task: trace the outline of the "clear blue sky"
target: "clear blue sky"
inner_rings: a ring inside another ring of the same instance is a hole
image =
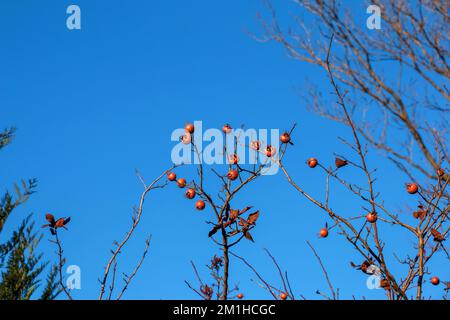
[[[122,238],[131,220],[132,206],[137,204],[142,187],[134,173],[138,168],[148,181],[170,165],[171,131],[189,121],[202,120],[205,127],[221,127],[225,122],[255,128],[288,128],[295,122],[299,123],[294,138],[295,144],[285,161],[297,180],[315,195],[322,196],[325,177],[316,170],[309,170],[304,164],[306,157],[315,156],[325,163],[332,164],[334,152],[354,157],[348,148],[338,141],[337,136],[349,137],[347,129],[311,114],[297,92],[314,81],[325,93],[330,90],[323,72],[309,65],[293,61],[274,43],[264,44],[254,41],[244,30],[260,32],[254,14],[264,8],[259,0],[245,1],[94,1],[10,0],[0,2],[0,127],[15,126],[19,129],[14,143],[2,152],[0,178],[2,190],[23,178],[39,178],[38,193],[11,218],[5,232],[12,230],[29,212],[34,212],[40,226],[46,212],[72,217],[68,232],[62,232],[61,237],[69,264],[80,265],[82,272],[82,290],[74,292],[74,298],[96,298],[99,290],[98,279],[103,272],[113,240]],[[334,287],[339,288],[343,298],[360,297],[383,298],[383,290],[368,290],[365,284],[366,276],[350,268],[349,261],[361,262],[352,248],[333,232],[326,240],[318,239],[316,233],[328,220],[323,213],[290,188],[284,176],[279,175],[261,178],[237,200],[234,207],[252,205],[261,210],[261,216],[254,234],[255,243],[244,242],[233,250],[244,256],[273,284],[280,285],[275,268],[262,249],[266,247],[277,257],[282,268],[288,270],[295,293],[311,298],[320,298],[314,293],[317,288],[328,293],[325,280],[316,260],[304,241],[310,240],[329,269]],[[206,280],[208,271],[203,267],[218,250],[207,237],[209,226],[203,222],[213,213],[207,210],[199,214],[178,188],[172,186],[149,195],[139,230],[119,260],[119,270],[129,273],[140,257],[146,235],[153,235],[150,254],[125,297],[142,299],[197,298],[184,284],[184,279],[197,284],[189,262],[193,259]],[[379,174],[378,187],[390,208],[398,211],[415,204],[403,192],[405,177],[372,153],[371,164],[377,163]],[[233,258],[231,268],[231,285],[237,282],[248,299],[271,298],[266,292],[249,280],[255,276],[240,262]],[[333,185],[332,207],[351,212],[361,212],[360,203],[352,201],[339,186]],[[65,24],[67,5],[78,4],[82,11],[82,31],[68,31]],[[390,234],[398,253],[412,247],[412,238]],[[437,254],[436,261],[429,270],[448,280],[450,271],[444,269],[442,254]],[[41,246],[46,258],[57,259],[46,232]],[[179,174],[194,179],[194,168],[183,168]],[[290,9],[281,1],[275,1],[283,16]],[[349,167],[344,177],[359,180]],[[391,233],[386,225],[380,233]]]

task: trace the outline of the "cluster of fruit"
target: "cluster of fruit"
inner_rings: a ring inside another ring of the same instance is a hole
[[[182,141],[189,143],[191,142],[190,136],[194,133],[195,129],[194,124],[190,123],[185,126],[185,136],[182,137]],[[178,181],[175,172],[170,172],[168,175],[168,181],[175,181],[180,188],[185,188],[187,184],[185,178],[179,178]],[[415,194],[419,192],[419,185],[414,182],[406,183],[406,191],[410,194]],[[239,170],[231,167],[226,176],[227,180],[234,181],[239,177]],[[270,145],[267,145],[262,152],[269,158],[276,154],[276,149]],[[282,144],[292,144],[290,133],[284,132],[279,138]],[[376,223],[378,219],[378,216],[376,212],[369,212],[366,216],[367,223]],[[344,159],[336,158],[335,163],[337,169],[348,165],[350,162]],[[231,154],[228,158],[229,163],[232,165],[237,165],[239,161],[239,158],[237,154]],[[310,168],[315,168],[319,163],[317,158],[311,157],[306,162]],[[326,226],[319,231],[319,237],[323,238],[327,238],[329,234],[329,230],[326,223]],[[192,188],[188,188],[185,194],[188,199],[193,199],[196,195],[195,189]],[[259,141],[251,141],[250,148],[259,152],[261,148],[261,145]],[[202,200],[198,200],[194,206],[199,210],[203,210],[205,207],[205,202]],[[232,132],[232,128],[229,124],[225,124],[222,129],[223,133],[226,135]],[[434,285],[436,286],[440,284],[440,280],[437,276],[433,276],[430,281]],[[280,293],[280,300],[285,300],[288,298],[288,294],[284,293]],[[437,173],[440,178],[446,173],[440,168]],[[382,283],[382,287],[389,288],[389,284],[385,278],[386,284]],[[239,293],[236,297],[239,299],[243,299],[243,293]],[[364,271],[363,268],[360,269]]]
[[[180,138],[181,142],[185,144],[190,144],[192,141],[192,135],[195,131],[195,126],[191,123],[187,123],[184,128],[185,132]],[[268,158],[273,157],[276,153],[276,148],[270,145],[268,145],[264,148],[263,152]],[[288,132],[284,132],[280,137],[280,141],[284,144],[293,144],[291,141],[291,137]],[[250,141],[250,148],[256,151],[260,151],[261,147],[261,143],[258,141]],[[232,128],[229,124],[225,124],[222,128],[222,132],[226,135],[232,132]],[[235,155],[231,155],[230,158],[231,159],[230,163],[233,163]],[[237,157],[235,163],[237,163],[239,159]]]
[[[181,188],[185,188],[187,185],[186,179],[182,178],[177,179],[177,175],[174,172],[170,172],[166,174],[169,181],[176,182],[178,187]],[[190,199],[194,199],[196,195],[195,189],[193,188],[188,188],[185,193],[186,198]],[[206,205],[204,201],[200,199],[196,202],[195,206],[197,210],[202,210],[204,209]]]
[[[412,182],[406,184],[406,191],[410,194],[415,194],[419,191],[419,187],[417,183]],[[378,217],[376,212],[369,212],[366,216],[366,220],[370,223],[374,223],[377,221]],[[307,165],[311,168],[315,168],[318,164],[318,159],[312,157],[307,160]],[[337,168],[343,167],[348,164],[349,161],[336,158],[335,163]],[[327,226],[319,231],[319,236],[326,239],[329,233]],[[438,175],[442,176],[446,173],[442,169],[438,169]],[[290,137],[288,135],[288,138],[283,139],[288,142],[290,141]],[[280,139],[282,141],[283,134]]]
[[[195,131],[195,126],[191,123],[186,124],[184,129],[186,134],[181,137],[182,141],[186,143],[191,143],[191,136]],[[183,178],[179,178],[177,181],[177,175],[173,172],[169,172],[167,175],[169,181],[176,181],[178,187],[183,188],[187,187],[187,181]],[[232,168],[226,173],[226,178],[231,181],[236,180],[239,176],[239,172],[236,168]],[[290,134],[286,132],[280,136],[280,141],[285,144],[290,143],[292,144]],[[269,145],[265,149],[264,153],[268,157],[272,157],[276,153],[276,149]],[[230,164],[237,165],[239,161],[239,158],[237,154],[231,154],[228,158]],[[193,199],[196,194],[195,189],[189,187],[185,194],[188,199]],[[252,141],[250,146],[253,150],[260,151],[260,141]],[[205,207],[205,202],[202,200],[198,200],[194,206],[199,210],[203,210]],[[229,124],[225,124],[222,129],[223,133],[228,134],[232,132],[232,128]]]

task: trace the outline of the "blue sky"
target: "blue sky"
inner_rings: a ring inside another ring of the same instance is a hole
[[[0,38],[0,118],[2,127],[15,126],[19,129],[13,144],[2,151],[0,179],[3,189],[24,178],[39,178],[38,193],[11,218],[5,232],[12,230],[29,212],[33,212],[40,226],[46,212],[73,217],[68,230],[61,235],[68,263],[81,266],[82,289],[73,293],[75,298],[94,299],[99,293],[98,279],[103,272],[113,241],[122,237],[131,221],[132,206],[138,202],[142,187],[134,173],[138,168],[148,182],[171,164],[170,153],[174,143],[169,140],[172,131],[190,121],[201,120],[204,127],[220,127],[227,122],[235,126],[289,129],[294,122],[299,124],[294,136],[295,145],[285,160],[296,179],[315,195],[322,196],[325,177],[316,170],[309,170],[304,164],[305,159],[313,155],[331,166],[334,152],[354,157],[348,148],[338,141],[337,136],[350,137],[347,129],[310,113],[297,93],[313,82],[326,93],[330,90],[324,73],[315,67],[289,59],[281,48],[273,43],[264,44],[254,41],[246,31],[260,32],[255,16],[257,11],[265,10],[260,1],[82,1],[10,1],[1,1]],[[247,189],[234,206],[254,205],[262,213],[254,234],[255,243],[244,242],[233,250],[244,256],[273,284],[280,284],[275,268],[262,250],[267,247],[289,273],[294,292],[310,298],[320,298],[314,292],[318,289],[328,293],[325,280],[313,255],[305,241],[310,240],[330,270],[333,286],[339,288],[343,298],[360,297],[379,298],[384,296],[381,290],[368,290],[365,284],[366,276],[350,268],[349,261],[360,261],[353,250],[337,235],[332,233],[327,240],[317,238],[316,233],[328,220],[323,213],[290,188],[284,176],[280,174],[262,178]],[[170,186],[149,195],[139,230],[119,260],[119,270],[129,273],[140,257],[146,235],[152,234],[150,253],[141,270],[124,297],[131,299],[196,299],[196,295],[185,286],[184,280],[197,283],[189,262],[193,259],[206,280],[208,271],[204,266],[218,251],[207,236],[209,226],[203,222],[213,215],[209,210],[199,213],[178,188]],[[369,158],[379,169],[378,187],[389,207],[398,210],[415,205],[403,192],[405,178],[373,152]],[[255,276],[240,262],[232,258],[231,284],[237,283],[248,299],[271,298],[251,280]],[[331,200],[334,207],[354,212],[361,212],[361,207],[336,184]],[[69,31],[66,27],[66,7],[74,2],[82,9],[82,31]],[[388,239],[395,240],[395,249],[401,252],[411,245],[412,239],[391,232],[384,226]],[[439,255],[430,271],[448,279],[449,273]],[[47,258],[57,260],[46,232],[41,248]],[[189,180],[195,177],[193,168],[185,167],[178,172]],[[288,13],[292,6],[281,5],[281,15]],[[349,169],[342,176],[358,180]],[[439,292],[434,287],[429,294]]]

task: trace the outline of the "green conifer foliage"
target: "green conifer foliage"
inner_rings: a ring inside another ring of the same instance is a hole
[[[49,264],[44,260],[41,253],[37,252],[38,246],[41,240],[42,236],[36,232],[34,223],[29,214],[22,222],[19,226],[7,239],[4,243],[0,243],[0,300],[24,300],[40,298],[46,300],[54,299],[60,292],[56,279],[57,273],[57,269],[54,265],[50,270],[45,281],[45,286],[41,289],[45,270]],[[14,185],[14,194],[6,190],[0,201],[0,232],[1,234],[8,219],[15,209],[25,203],[35,191],[37,184],[35,178],[27,181],[22,181],[20,185]],[[14,127],[0,132],[0,150],[7,146],[12,140],[15,132]]]

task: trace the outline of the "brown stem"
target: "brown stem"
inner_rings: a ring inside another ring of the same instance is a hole
[[[336,293],[333,287],[327,271],[323,264],[321,259],[320,257],[314,248],[310,243],[309,241],[306,241],[308,245],[311,249],[316,257],[322,269],[329,287],[332,294],[333,300],[336,300]]]
[[[57,246],[58,250],[57,255],[58,253],[59,260],[58,267],[59,281],[58,281],[60,286],[68,298],[69,300],[73,300],[72,296],[67,288],[64,284],[62,270],[65,263],[65,259],[63,256],[63,250],[58,236],[58,232],[55,228],[55,237],[56,241],[55,242]]]
[[[126,245],[138,226],[142,216],[144,203],[147,195],[151,190],[164,187],[156,185],[157,182],[161,180],[164,176],[176,166],[172,166],[170,169],[166,170],[158,177],[148,186],[143,182],[144,190],[140,197],[139,206],[137,209],[136,215],[133,219],[133,223],[123,239],[116,247],[112,252],[112,254],[106,266],[104,274],[101,283],[100,293],[98,299],[98,300],[102,300],[109,275],[113,264],[117,262],[117,257],[121,252],[122,248]],[[143,181],[143,179],[140,180]]]
[[[423,287],[424,265],[424,241],[422,233],[420,233],[418,237],[419,262],[418,267],[418,276],[417,287],[416,298],[417,300],[421,300],[422,296]]]
[[[223,276],[223,289],[222,300],[227,300],[228,298],[228,294],[229,286],[228,281],[229,283],[229,269],[230,265],[229,260],[229,250],[228,241],[225,229],[222,226],[222,230],[223,250],[224,263]]]

